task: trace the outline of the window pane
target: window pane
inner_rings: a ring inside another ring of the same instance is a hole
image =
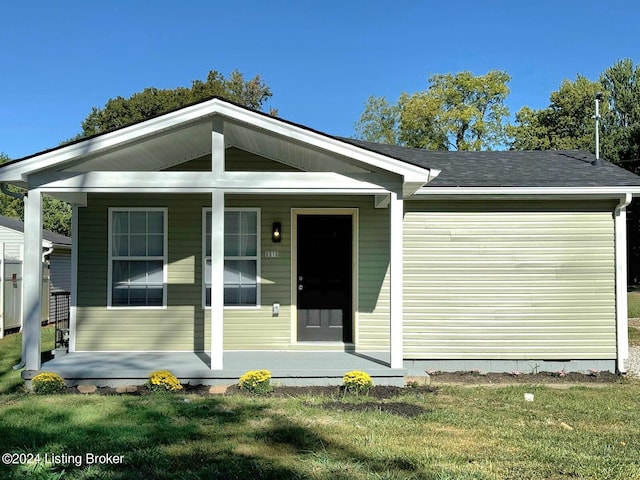
[[[147,284],[147,262],[143,261],[131,261],[130,264],[130,283],[141,284]]]
[[[248,235],[242,237],[241,244],[241,251],[240,255],[245,256],[257,256],[257,235]]]
[[[148,252],[147,252],[149,256],[162,256],[164,248],[164,239],[163,235],[149,235],[147,239],[148,241]]]
[[[125,283],[129,282],[129,261],[114,261],[113,264],[112,279],[114,284]]]
[[[211,277],[212,273],[211,266],[211,259],[206,259],[205,264],[205,270],[204,274],[205,276],[205,285],[210,285],[211,283]]]
[[[212,216],[211,212],[207,212],[205,218],[205,256],[211,256],[211,228]]]
[[[211,288],[209,287],[208,286],[205,290],[205,306],[211,306]]]
[[[127,306],[129,303],[129,291],[128,287],[118,287],[114,286],[112,289],[112,305],[117,306]]]
[[[241,286],[239,292],[240,290],[240,303],[243,305],[256,305],[257,301],[257,286]]]
[[[146,256],[147,254],[146,242],[147,238],[145,235],[132,235],[128,238],[130,238],[130,256]]]
[[[147,288],[147,306],[162,306],[163,302],[163,287],[158,287],[152,286]]]
[[[238,235],[225,233],[224,238],[224,256],[240,256],[240,236]]]
[[[148,211],[147,214],[147,219],[148,223],[147,232],[151,234],[164,234],[164,212],[160,211]]]
[[[240,277],[241,277],[238,264],[240,262],[233,260],[226,260],[224,264],[224,285],[231,284],[240,284]]]
[[[113,234],[127,234],[129,231],[128,227],[129,221],[129,213],[125,212],[113,211],[112,214],[112,230]]]
[[[238,263],[237,267],[240,272],[241,279],[240,283],[245,284],[249,283],[252,284],[258,283],[256,281],[256,261],[252,260],[243,260],[236,263]]]
[[[236,287],[231,287],[225,286],[224,291],[224,304],[228,306],[239,305],[240,301],[239,293],[239,289]]]
[[[242,228],[241,233],[244,234],[257,234],[257,212],[242,212],[241,219]]]
[[[225,226],[224,224],[225,233],[230,233],[240,234],[240,212],[225,212]]]
[[[163,261],[147,261],[146,264],[148,283],[151,284],[156,284],[163,285]]]
[[[115,256],[128,256],[129,254],[128,242],[129,238],[128,235],[113,235],[112,240],[112,254]]]
[[[225,260],[224,273],[224,284],[256,284],[256,261],[252,260]]]
[[[147,306],[146,291],[146,287],[137,287],[135,288],[129,288],[129,306]]]
[[[147,229],[147,212],[143,211],[131,211],[130,214],[130,233],[146,233]]]

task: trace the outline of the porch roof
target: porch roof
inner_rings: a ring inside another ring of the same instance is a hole
[[[212,154],[213,149],[212,132],[216,119],[222,119],[224,148],[235,147],[294,167],[304,172],[327,172],[350,174],[374,173],[388,175],[401,181],[404,192],[410,194],[437,176],[438,171],[421,165],[414,165],[297,124],[237,105],[218,97],[209,99],[138,123],[32,155],[0,166],[0,182],[29,188],[30,180],[37,175],[39,186],[49,177],[58,179],[65,174],[82,174],[90,172],[145,172],[160,171],[181,163]]]

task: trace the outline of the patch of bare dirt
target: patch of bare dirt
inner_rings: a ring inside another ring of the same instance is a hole
[[[575,372],[565,373],[561,371],[557,372],[523,373],[516,372],[512,373],[485,373],[474,371],[463,371],[461,372],[435,372],[430,375],[432,385],[445,384],[561,384],[584,384],[615,383],[621,381],[622,377],[614,373],[594,371],[587,374],[579,373]]]

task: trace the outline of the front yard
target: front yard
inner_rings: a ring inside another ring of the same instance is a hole
[[[96,395],[64,394],[45,396],[23,393],[11,368],[19,354],[19,334],[0,340],[0,453],[6,454],[0,467],[0,478],[17,479],[247,479],[538,479],[543,478],[640,479],[640,382],[628,380],[602,386],[559,388],[537,385],[461,387],[441,386],[431,392],[407,388],[399,396],[382,399],[371,396],[316,396],[295,394],[267,397],[239,395],[151,394]],[[44,349],[50,349],[50,332],[45,329]],[[525,394],[533,394],[534,401],[524,401]]]

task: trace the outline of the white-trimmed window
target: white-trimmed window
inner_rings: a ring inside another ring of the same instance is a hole
[[[166,305],[166,264],[167,246],[166,242],[167,208],[109,208],[109,237],[108,306],[113,307],[162,307]]]
[[[259,284],[258,280],[260,273],[259,253],[260,249],[260,210],[256,208],[225,208],[224,224],[224,305],[228,307],[256,307],[259,303]],[[204,306],[210,307],[211,303],[211,230],[212,215],[210,209],[205,209],[203,216],[203,241],[204,263],[203,270]]]

